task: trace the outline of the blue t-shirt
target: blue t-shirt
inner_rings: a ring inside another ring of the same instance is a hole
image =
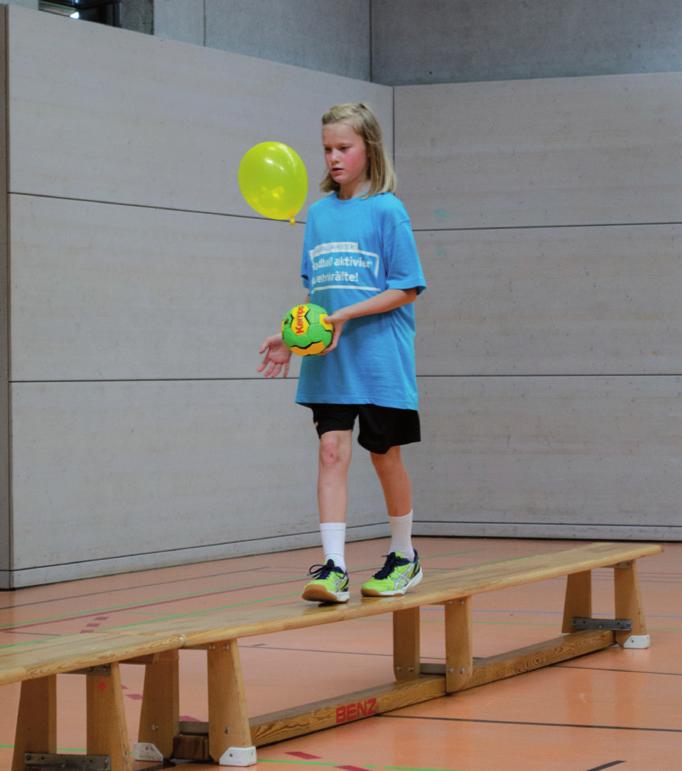
[[[420,293],[426,286],[408,215],[403,205],[393,194],[387,193],[364,198],[340,199],[333,193],[310,206],[305,230],[301,274],[311,302],[325,308],[330,314],[342,307],[370,298],[387,289],[416,289]],[[337,348],[327,355],[303,357],[296,399],[297,403],[373,404],[381,406],[417,410],[418,404],[414,350],[415,323],[413,303],[391,311],[350,320],[345,326]]]

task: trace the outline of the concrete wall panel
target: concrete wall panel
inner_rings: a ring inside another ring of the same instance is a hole
[[[255,376],[260,342],[275,331],[283,312],[306,297],[298,275],[303,226],[223,216],[28,196],[12,196],[13,275],[12,332],[12,379],[21,381],[44,380],[251,378]]]
[[[604,374],[662,374],[682,372],[682,225],[635,226],[501,229],[452,231],[438,230],[417,233],[417,241],[431,287],[417,303],[417,348],[418,372],[425,375]]]
[[[408,453],[416,471],[418,533],[422,534],[533,537],[678,539],[682,531],[679,461],[682,438],[680,416],[681,327],[680,214],[682,207],[682,77],[681,73],[396,88],[396,159],[402,194],[414,222],[431,289],[418,301],[418,370],[421,376],[424,443]]]
[[[294,381],[265,382],[257,373],[259,342],[276,328],[282,313],[304,296],[298,276],[303,228],[259,219],[241,199],[235,174],[243,152],[257,142],[275,138],[296,147],[307,162],[313,201],[322,166],[319,115],[333,102],[364,99],[376,106],[392,146],[392,88],[14,8],[9,10],[9,97],[12,312],[12,555],[4,584],[20,586],[117,571],[315,544],[319,541],[315,495],[317,443],[308,410],[293,406]],[[365,457],[353,474],[351,537],[385,534],[387,527],[379,487]]]
[[[679,449],[682,444],[682,377],[632,377],[504,378],[421,378],[425,443],[408,457],[415,471],[415,505],[421,534],[533,537],[679,539],[682,535],[682,479]]]
[[[196,3],[188,3],[184,0],[153,0],[153,32],[155,36],[164,39],[168,39],[200,45],[205,45],[205,26],[206,22],[204,2]]]
[[[174,564],[228,555],[309,546],[319,542],[315,493],[317,443],[309,410],[293,405],[294,381],[207,381],[14,384],[12,392],[14,414],[15,560],[15,585],[25,585],[40,578],[55,580],[112,571],[112,565],[134,567]],[[364,451],[352,468],[350,515],[351,536],[385,534],[386,517],[378,484]]]
[[[525,0],[519,3],[499,0],[372,0],[373,22],[372,27],[373,75],[377,82],[395,85],[582,76],[639,72],[682,71],[682,49],[679,44],[682,31],[682,7],[677,0],[611,0],[604,2],[589,0]]]
[[[682,201],[682,72],[650,75],[630,75],[396,88],[396,163],[404,197],[417,229],[678,222]]]
[[[290,144],[302,155],[308,167],[311,191],[315,191],[323,169],[319,123],[320,115],[335,102],[365,99],[376,107],[392,143],[392,88],[196,46],[156,39],[144,35],[12,8],[10,12],[12,43],[10,51],[10,130],[12,153],[10,190],[14,192],[249,216],[255,215],[240,196],[236,176],[239,162],[245,151],[258,142],[273,139]]]
[[[331,0],[237,0],[205,0],[206,28],[206,45],[248,55],[363,80],[370,80],[370,0],[346,0],[342,3]]]

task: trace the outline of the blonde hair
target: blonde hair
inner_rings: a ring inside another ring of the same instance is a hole
[[[336,105],[329,109],[322,117],[322,126],[338,123],[347,123],[362,138],[365,144],[368,159],[367,174],[370,184],[367,196],[388,192],[395,192],[397,187],[397,181],[392,162],[385,149],[380,125],[376,116],[369,106],[361,102]],[[339,191],[340,187],[327,171],[320,185],[321,192]]]

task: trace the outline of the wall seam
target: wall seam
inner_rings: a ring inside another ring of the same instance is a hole
[[[373,62],[373,0],[368,0],[368,17],[369,39],[369,81],[374,83]]]

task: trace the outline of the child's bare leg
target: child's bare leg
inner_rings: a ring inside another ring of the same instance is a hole
[[[348,495],[348,473],[351,459],[352,447],[352,431],[348,430],[326,432],[320,437],[319,452],[319,465],[317,490],[320,519],[321,523],[341,522],[345,523]]]
[[[338,568],[346,569],[345,554],[346,521],[348,474],[352,450],[352,431],[328,431],[320,436],[318,486],[318,502],[320,518],[320,530],[325,564],[330,558]]]
[[[400,446],[393,446],[386,454],[371,453],[371,458],[383,490],[388,513],[392,517],[402,517],[412,511],[412,492],[410,479],[402,460]]]
[[[389,517],[391,532],[391,544],[389,548],[390,553],[398,551],[410,559],[414,559],[414,550],[412,544],[412,522],[413,518],[412,503],[412,492],[410,479],[403,462],[399,446],[394,446],[385,454],[371,453],[372,460],[383,490]]]

